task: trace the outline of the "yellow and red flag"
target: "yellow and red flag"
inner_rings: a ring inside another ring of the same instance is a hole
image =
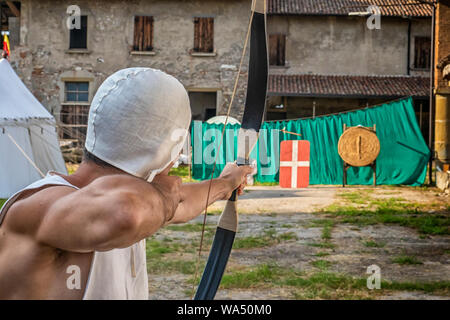
[[[9,39],[7,34],[4,34],[3,45],[3,50],[6,52],[7,56],[10,56],[10,46]]]

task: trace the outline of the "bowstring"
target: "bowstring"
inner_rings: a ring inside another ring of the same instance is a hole
[[[208,206],[212,184],[214,177],[215,170],[217,165],[218,158],[223,143],[225,132],[226,127],[230,116],[231,110],[237,90],[242,69],[251,33],[251,28],[254,16],[255,11],[253,9],[249,20],[248,28],[244,44],[239,66],[235,80],[232,94],[229,105],[227,111],[226,117],[221,134],[221,138],[219,144],[218,151],[216,155],[209,183],[204,214],[203,216],[203,220],[200,243],[197,259],[192,290],[191,299],[193,299],[195,290],[196,283],[198,276],[199,263],[200,263],[204,240],[204,236],[207,217],[208,211]],[[254,6],[255,0],[252,0],[252,9]]]
[[[45,175],[39,168],[36,164],[27,154],[24,150],[12,136],[8,133],[6,133],[8,138],[9,138],[22,154],[31,165],[35,168],[42,178],[46,177],[45,176]]]

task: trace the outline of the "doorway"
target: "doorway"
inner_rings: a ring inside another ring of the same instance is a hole
[[[206,121],[211,118],[216,116],[217,112],[217,92],[189,92],[189,96],[190,100],[192,115],[192,120]]]

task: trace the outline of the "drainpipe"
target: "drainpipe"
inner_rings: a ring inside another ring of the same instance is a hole
[[[411,47],[411,19],[412,18],[408,17],[408,33],[407,50],[407,74],[409,77],[410,73],[410,65]]]
[[[435,31],[436,9],[436,2],[433,2],[432,9],[432,19],[431,42],[431,52],[430,75],[430,82],[429,115],[429,147],[431,154],[429,161],[429,184],[432,184],[432,168],[434,157],[434,141],[433,136],[434,128],[433,123],[434,125],[434,86],[435,64]]]

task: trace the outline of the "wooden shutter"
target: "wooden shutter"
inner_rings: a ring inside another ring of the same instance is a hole
[[[275,34],[269,36],[269,59],[270,65],[279,66],[284,66],[285,64],[285,55],[286,47],[285,49],[286,40],[286,36],[283,34]]]
[[[153,16],[135,16],[134,34],[133,51],[153,51]]]
[[[194,18],[194,51],[197,52],[210,53],[214,52],[214,18]]]

